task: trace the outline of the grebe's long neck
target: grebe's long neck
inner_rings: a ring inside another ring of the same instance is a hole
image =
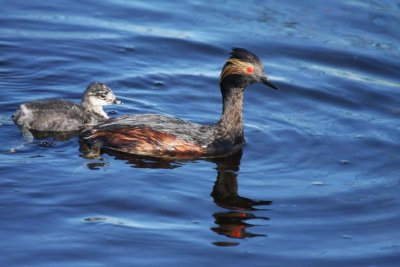
[[[221,85],[221,89],[223,100],[223,109],[222,114],[220,120],[217,124],[224,136],[234,143],[239,143],[243,142],[244,138],[243,133],[243,117],[242,110],[243,102],[244,88],[239,88],[229,87],[225,85],[225,87]]]

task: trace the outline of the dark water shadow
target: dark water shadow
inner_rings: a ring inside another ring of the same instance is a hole
[[[66,142],[78,137],[79,131],[52,132],[50,131],[38,131],[34,130],[24,131],[18,127],[23,137],[23,141],[19,144],[18,148],[27,145],[35,145],[42,148],[50,148],[56,146],[58,142]],[[15,148],[10,149],[14,150]]]
[[[70,131],[58,132],[44,131],[40,131],[30,130],[30,132],[34,138],[35,139],[40,140],[44,140],[48,139],[58,141],[67,141],[79,135],[80,131]]]
[[[254,233],[249,229],[257,225],[248,220],[267,221],[271,218],[257,215],[257,211],[266,210],[266,206],[272,205],[272,201],[268,200],[256,200],[239,195],[238,173],[242,156],[242,149],[237,152],[226,157],[211,159],[203,159],[206,161],[211,162],[216,164],[216,180],[212,188],[211,195],[215,204],[224,210],[210,214],[214,219],[216,226],[209,229],[218,234],[235,240],[240,239],[268,236],[264,233]],[[124,160],[134,168],[174,169],[182,166],[191,161],[185,160],[164,159],[131,155],[110,150],[102,151],[118,160]],[[235,246],[241,244],[236,241],[218,241],[211,243],[217,246]],[[107,164],[103,162],[99,162],[95,167],[92,162],[86,166],[90,169],[96,169]],[[81,156],[84,157],[87,150],[84,143],[80,143]]]

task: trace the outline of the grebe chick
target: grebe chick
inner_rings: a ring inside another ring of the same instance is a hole
[[[103,111],[103,106],[118,103],[111,89],[106,84],[95,82],[89,85],[84,93],[80,104],[59,99],[39,100],[21,104],[19,108],[12,116],[13,121],[25,132],[31,130],[36,131],[57,132],[78,131],[108,119],[107,114]]]
[[[223,101],[222,115],[217,123],[210,125],[202,125],[167,116],[149,114],[141,115],[129,115],[111,119],[97,125],[93,128],[82,132],[81,137],[88,146],[90,151],[87,156],[93,156],[99,153],[101,148],[109,149],[132,154],[157,157],[176,158],[203,158],[218,157],[228,155],[240,149],[244,141],[242,113],[243,96],[245,88],[254,83],[261,83],[273,88],[278,89],[269,79],[265,73],[261,60],[254,54],[244,49],[234,48],[229,58],[223,68],[220,77],[220,85]]]

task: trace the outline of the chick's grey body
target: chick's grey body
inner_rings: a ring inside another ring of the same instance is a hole
[[[39,131],[76,131],[82,129],[84,125],[95,124],[107,119],[96,113],[84,110],[82,105],[58,99],[53,100],[43,100],[22,104],[18,110],[14,113],[13,118],[16,124],[24,128]]]
[[[21,104],[18,110],[13,114],[12,118],[16,124],[25,130],[29,130],[55,132],[78,131],[92,126],[107,119],[107,115],[103,110],[102,106],[114,103],[116,103],[115,97],[111,89],[105,85],[97,82],[89,85],[84,94],[81,103],[75,103],[59,99],[39,100]]]

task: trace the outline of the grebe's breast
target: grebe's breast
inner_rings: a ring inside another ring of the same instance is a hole
[[[215,139],[215,129],[211,126],[202,125],[185,121],[180,119],[159,115],[146,114],[142,115],[125,116],[108,120],[83,133],[83,138],[90,143],[94,144],[98,144],[102,147],[133,154],[161,157],[188,158],[205,157],[212,153],[212,145]]]

